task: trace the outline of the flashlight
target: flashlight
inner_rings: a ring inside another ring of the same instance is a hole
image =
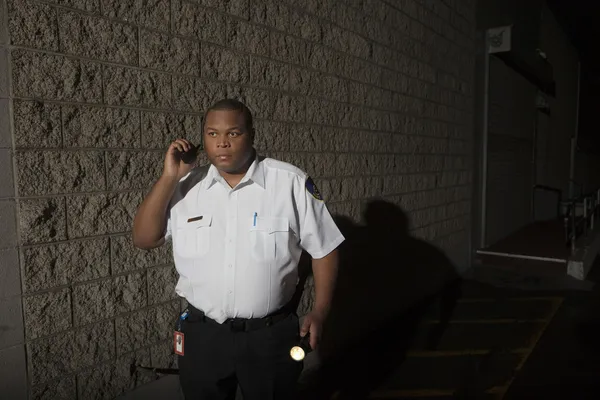
[[[290,353],[291,358],[298,362],[303,360],[308,353],[312,351],[310,344],[310,332],[303,337],[300,338],[299,343],[295,346],[291,348]]]

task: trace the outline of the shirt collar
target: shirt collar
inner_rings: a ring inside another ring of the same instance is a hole
[[[244,178],[239,182],[241,183],[250,180],[258,185],[264,189],[265,189],[265,174],[263,162],[258,155],[255,155],[255,159],[249,168]]]
[[[240,182],[241,184],[250,180],[258,185],[265,190],[265,172],[263,162],[260,158],[256,155],[254,160],[247,171],[245,175]],[[220,175],[216,167],[211,164],[204,180],[204,187],[206,191],[213,186],[216,181],[222,180],[224,181],[223,177]]]

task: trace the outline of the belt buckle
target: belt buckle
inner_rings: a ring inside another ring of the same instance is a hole
[[[231,329],[232,331],[236,332],[240,332],[245,331],[246,323],[246,321],[237,319],[233,319],[230,321]]]

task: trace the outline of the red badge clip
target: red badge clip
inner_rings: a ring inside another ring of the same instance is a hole
[[[174,350],[175,354],[182,356],[184,355],[184,334],[180,332],[176,331],[174,334]]]

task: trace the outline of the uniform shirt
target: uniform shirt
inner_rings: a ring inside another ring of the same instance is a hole
[[[344,239],[312,181],[304,172],[290,164],[272,159],[256,157],[241,182],[232,189],[213,165],[194,169],[180,181],[170,204],[165,239],[172,240],[175,265],[180,276],[176,288],[177,294],[186,298],[188,302],[221,324],[228,318],[260,318],[278,310],[292,299],[298,280],[297,266],[303,249],[315,259],[322,258],[338,247]]]

